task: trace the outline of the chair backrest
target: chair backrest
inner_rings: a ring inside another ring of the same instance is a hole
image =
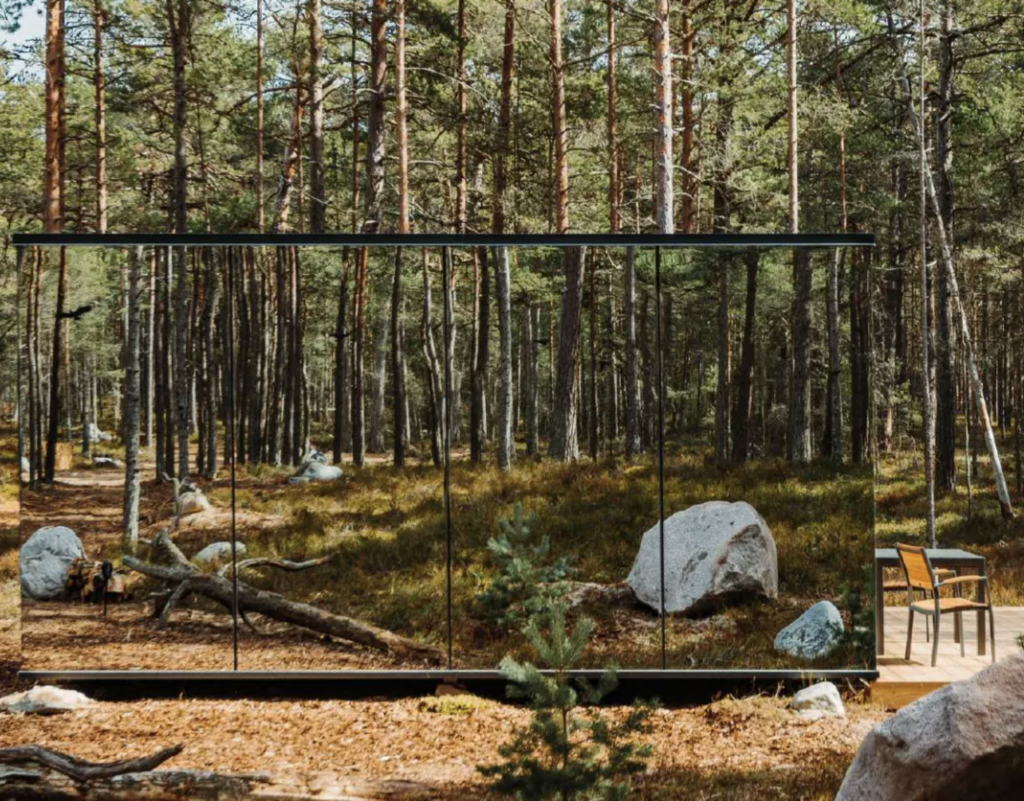
[[[934,590],[936,583],[936,579],[924,547],[897,544],[896,549],[907,580],[908,586],[915,589]]]

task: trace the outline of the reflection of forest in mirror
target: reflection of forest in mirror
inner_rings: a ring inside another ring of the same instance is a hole
[[[443,483],[445,403],[450,399],[452,666],[494,668],[505,654],[525,654],[522,627],[535,612],[558,602],[597,624],[586,666],[662,667],[658,522],[659,348],[663,359],[665,481],[668,668],[865,667],[871,659],[867,580],[873,545],[872,472],[861,465],[867,424],[861,390],[866,354],[847,346],[830,372],[825,300],[830,269],[859,269],[854,257],[815,251],[808,266],[808,327],[797,326],[791,251],[664,252],[659,303],[653,250],[453,249],[447,299],[441,249],[197,248],[185,252],[70,249],[68,310],[88,309],[68,319],[53,486],[45,483],[51,351],[55,307],[55,275],[28,249],[22,290],[26,339],[25,448],[36,485],[23,491],[22,543],[41,526],[67,525],[80,542],[71,590],[22,600],[25,663],[28,668],[229,669],[232,661],[230,452],[235,454],[240,603],[239,666],[244,669],[367,669],[445,666],[448,644],[447,536]],[[820,600],[833,604],[846,632],[825,653],[802,659],[774,648],[776,634]],[[139,428],[140,502],[134,562],[124,524],[126,446],[135,420]],[[830,376],[838,376],[845,467],[831,463]],[[757,525],[740,523],[701,504],[720,501],[749,503]],[[114,570],[103,602],[103,561]],[[813,346],[792,337],[813,330]]]

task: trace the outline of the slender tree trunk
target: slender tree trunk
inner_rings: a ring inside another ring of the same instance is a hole
[[[749,455],[750,445],[750,421],[752,410],[752,389],[755,352],[754,343],[755,313],[759,263],[759,253],[757,249],[752,248],[746,252],[746,301],[744,327],[739,369],[736,379],[736,383],[732,425],[733,442],[732,449],[732,462],[739,464],[745,463]]]
[[[323,33],[321,23],[321,0],[308,0],[307,15],[309,30],[309,77],[310,119],[309,141],[310,173],[310,232],[316,234],[324,232],[327,206],[325,183],[324,140],[323,84],[321,74],[321,62],[323,46]]]
[[[718,280],[717,342],[718,364],[718,373],[715,405],[716,459],[719,464],[724,464],[729,460],[730,430],[731,353],[731,321],[730,310],[731,256],[725,253],[720,260]],[[716,146],[718,153],[714,189],[714,231],[727,232],[731,226],[732,204],[732,148],[731,144],[734,112],[734,101],[730,90],[720,95],[715,134]]]
[[[955,490],[957,481],[956,448],[957,435],[956,418],[956,375],[955,354],[957,349],[956,332],[946,271],[940,271],[936,281],[935,337],[934,341],[936,416],[935,482],[937,491],[950,492]],[[955,248],[953,220],[954,213],[952,126],[954,107],[955,34],[953,28],[951,3],[947,0],[942,7],[939,59],[940,64],[937,105],[934,126],[936,167],[939,198],[939,207],[950,248]]]
[[[524,337],[526,345],[526,375],[524,384],[525,402],[524,412],[526,435],[526,452],[529,457],[536,457],[540,452],[538,437],[538,419],[539,381],[538,368],[539,354],[540,310],[538,306],[528,300],[524,310]]]
[[[339,466],[342,462],[342,455],[346,447],[346,436],[350,420],[349,395],[348,391],[349,379],[349,364],[346,343],[349,338],[347,313],[349,304],[350,254],[346,251],[343,257],[335,331],[334,377],[333,462]]]
[[[206,258],[207,277],[201,325],[202,329],[205,369],[202,377],[203,400],[206,424],[205,438],[204,477],[211,480],[215,478],[217,473],[217,387],[215,379],[215,371],[217,362],[214,343],[215,320],[220,291],[217,279],[217,270],[212,258]],[[226,303],[234,302],[232,298],[227,297]],[[226,336],[231,336],[234,332],[226,331]]]
[[[693,233],[695,229],[697,179],[694,162],[694,104],[695,94],[693,86],[695,72],[694,68],[693,47],[695,38],[690,7],[692,0],[684,0],[682,14],[682,113],[682,141],[681,166],[683,186],[682,191],[682,233]]]
[[[827,286],[827,303],[829,358],[829,370],[827,394],[825,453],[837,464],[843,464],[843,430],[841,384],[841,366],[839,316],[839,288],[841,267],[840,263],[845,254],[845,250],[842,255],[838,249],[834,249],[830,256]]]
[[[125,396],[125,442],[126,446],[124,503],[123,514],[123,548],[128,553],[135,553],[138,545],[139,531],[139,508],[141,489],[140,418],[140,372],[141,298],[140,277],[143,254],[140,246],[131,251],[128,279],[128,315]]]
[[[670,43],[670,25],[669,0],[655,0],[654,57],[655,61],[658,119],[656,141],[656,163],[657,179],[656,222],[659,233],[674,233],[673,130],[673,108],[672,55]]]
[[[399,467],[404,466],[408,438],[407,423],[407,405],[401,318],[402,306],[402,274],[403,248],[396,248],[391,304],[391,361],[393,396],[394,466]],[[408,112],[405,57],[406,45],[405,22],[405,0],[395,0],[395,12],[397,33],[396,42],[397,124],[399,168],[399,233],[405,234],[409,232],[409,191]]]
[[[255,137],[256,163],[255,174],[256,196],[256,222],[257,230],[262,233],[265,226],[264,169],[264,102],[263,79],[263,0],[256,0],[256,126]]]
[[[96,163],[96,231],[104,234],[107,230],[107,144],[106,121],[106,92],[103,41],[105,14],[101,0],[94,0],[93,9],[94,33],[94,77],[93,75]]]
[[[619,148],[617,136],[617,118],[616,114],[617,96],[617,63],[616,40],[616,12],[614,0],[607,0],[608,60],[607,74],[606,78],[608,90],[607,121],[609,188],[608,196],[609,210],[609,233],[616,234],[620,232],[620,212],[621,192],[619,176]]]
[[[494,255],[499,327],[499,360],[497,424],[498,464],[502,470],[509,471],[514,458],[514,451],[512,401],[512,336],[511,313],[511,283],[509,249],[496,247]]]
[[[487,248],[480,248],[478,252],[479,270],[479,308],[477,316],[477,331],[475,356],[471,373],[470,446],[471,461],[478,464],[482,461],[484,443],[486,439],[486,382],[489,359],[490,321],[490,269]]]
[[[633,248],[627,248],[624,274],[625,278],[624,299],[625,377],[625,453],[627,458],[631,458],[642,452],[642,443],[640,421],[640,391],[638,357],[636,309],[637,298],[636,285],[635,254]]]
[[[442,465],[443,407],[444,402],[443,369],[437,351],[432,314],[432,293],[428,255],[425,248],[422,255],[423,296],[424,300],[421,333],[421,339],[428,372],[428,392],[429,396],[431,448],[434,466],[439,469]]]

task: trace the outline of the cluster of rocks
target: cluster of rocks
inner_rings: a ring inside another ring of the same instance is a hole
[[[661,551],[661,529],[657,524],[644,534],[627,583],[639,601],[659,612],[662,607],[662,557],[664,561],[664,607],[666,612],[692,616],[710,613],[730,604],[755,600],[775,600],[778,596],[777,548],[770,528],[758,512],[747,502],[712,501],[693,506],[664,520],[664,557]],[[803,660],[821,659],[831,653],[843,636],[843,621],[838,609],[831,602],[823,601],[816,604],[777,634],[775,645],[777,650]]]
[[[331,481],[341,479],[343,474],[340,467],[328,464],[326,455],[316,450],[311,450],[304,458],[300,466],[289,479],[289,483],[296,484],[302,484],[314,481]]]

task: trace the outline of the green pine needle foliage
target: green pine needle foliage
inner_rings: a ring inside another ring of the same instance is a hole
[[[534,515],[524,516],[521,504],[516,503],[512,518],[501,518],[499,535],[488,540],[487,547],[499,573],[486,590],[476,597],[484,617],[507,629],[519,628],[534,615],[549,607],[565,594],[565,581],[572,573],[570,561],[564,557],[554,560],[550,556],[550,539],[546,534],[538,538],[532,533],[537,520]]]
[[[492,779],[492,790],[520,801],[540,801],[544,799],[624,801],[628,796],[632,778],[645,772],[652,748],[641,740],[651,731],[649,722],[650,706],[638,702],[623,719],[610,723],[595,707],[617,684],[616,669],[610,666],[596,685],[571,677],[570,672],[581,661],[594,628],[592,620],[581,618],[571,630],[567,627],[565,606],[557,604],[530,619],[523,632],[535,650],[539,667],[507,657],[501,663],[501,672],[509,682],[509,697],[527,700],[534,713],[529,725],[516,731],[511,741],[498,748],[503,763],[478,767],[483,775]]]

